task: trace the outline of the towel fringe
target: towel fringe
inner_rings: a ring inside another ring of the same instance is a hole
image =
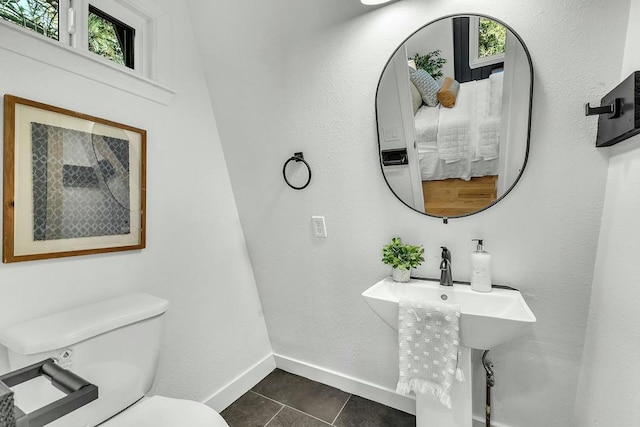
[[[462,353],[460,349],[459,348],[457,355],[457,364],[455,376],[456,380],[460,382],[464,382],[465,381],[465,377],[464,373],[460,367],[459,364],[461,362],[459,362],[462,357]]]
[[[449,390],[445,389],[440,385],[420,378],[412,378],[408,380],[402,379],[398,382],[396,390],[397,393],[406,395],[413,391],[416,393],[426,394],[430,392],[447,408],[451,410],[451,397],[449,394]]]

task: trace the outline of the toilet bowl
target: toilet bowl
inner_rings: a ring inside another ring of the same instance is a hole
[[[50,423],[48,427],[86,427],[90,426],[113,427],[223,427],[228,425],[216,411],[200,402],[159,396],[147,397],[155,375],[161,344],[163,318],[168,306],[167,300],[146,294],[139,293],[81,306],[11,326],[0,331],[0,344],[7,348],[9,367],[13,371],[52,357],[59,366],[76,374],[98,387],[98,398]],[[51,386],[46,379],[28,381],[14,388],[16,405],[27,413],[51,403],[64,394]]]
[[[162,396],[154,396],[149,398],[144,398],[124,411],[101,424],[100,427],[177,427],[181,426],[198,427],[224,427],[229,426],[218,413],[204,404],[188,400],[170,398]]]

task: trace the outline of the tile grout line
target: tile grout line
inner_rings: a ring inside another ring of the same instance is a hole
[[[274,420],[279,413],[284,409],[284,405],[281,404],[282,406],[271,418],[264,426],[265,427],[267,427],[270,422]]]
[[[330,424],[326,421],[305,412],[297,409],[264,395],[249,389],[250,392],[281,405],[282,407],[269,421],[264,427],[269,423],[286,407],[287,407],[295,411],[299,412],[312,418],[322,422],[328,425],[333,425],[333,423]],[[348,401],[351,395],[349,395]],[[343,407],[346,405],[346,401]],[[339,415],[342,410],[338,413]],[[334,421],[335,423],[335,418]]]
[[[280,405],[281,405],[281,408],[274,415],[264,426],[265,427],[284,409],[285,405],[275,400],[263,395],[252,390],[248,390],[250,392]]]
[[[309,417],[319,421],[328,426],[330,426],[333,424],[330,424],[326,421],[312,415],[305,412],[292,407],[287,405],[283,405],[295,411],[303,414]]]
[[[279,404],[285,406],[287,406],[281,402],[278,401],[269,397],[259,393],[252,390],[249,390],[250,392],[262,397]]]
[[[333,426],[335,423],[337,419],[346,406],[348,402],[352,396],[352,394],[349,394],[349,395],[345,402],[334,419],[331,424]]]

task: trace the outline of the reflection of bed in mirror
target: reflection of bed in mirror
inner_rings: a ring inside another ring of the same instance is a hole
[[[423,104],[414,116],[420,174],[423,181],[457,178],[467,180],[471,178],[498,174],[498,162],[501,122],[502,90],[503,72],[498,72],[485,79],[461,83],[455,105],[449,109],[440,104],[434,108]]]
[[[391,56],[381,76],[376,96],[376,112],[380,161],[387,185],[402,202],[413,209],[431,216],[450,217],[466,216],[487,208],[499,200],[513,188],[526,164],[529,141],[531,91],[533,78],[529,55],[518,36],[508,27],[488,17],[460,15],[437,20],[423,27],[406,39]],[[500,30],[500,43],[490,46],[485,43],[493,33],[485,28]],[[486,46],[496,48],[488,55]]]

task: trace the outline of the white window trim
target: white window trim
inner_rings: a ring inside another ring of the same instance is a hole
[[[471,15],[469,23],[469,67],[473,69],[499,63],[504,61],[505,53],[479,58],[479,25],[480,17]]]
[[[168,105],[176,93],[166,85],[170,82],[171,59],[170,54],[170,36],[166,36],[170,27],[169,17],[152,4],[150,0],[135,0],[136,5],[126,0],[112,0],[108,2],[89,0],[98,8],[116,17],[124,15],[114,13],[114,7],[102,9],[105,3],[117,3],[120,8],[127,8],[132,15],[145,16],[147,20],[130,21],[136,29],[136,38],[140,37],[140,50],[136,45],[136,66],[140,60],[140,66],[133,70],[88,51],[86,31],[84,37],[84,49],[81,45],[82,41],[72,35],[70,41],[61,35],[58,41],[0,19],[0,48],[34,60],[164,105]],[[66,33],[67,15],[61,5],[60,18],[60,33]],[[86,7],[87,12],[89,2],[85,0],[73,0],[73,7]],[[84,16],[76,20],[76,29],[82,28],[86,24]],[[135,25],[140,25],[140,35]],[[77,18],[83,14],[75,13]]]

